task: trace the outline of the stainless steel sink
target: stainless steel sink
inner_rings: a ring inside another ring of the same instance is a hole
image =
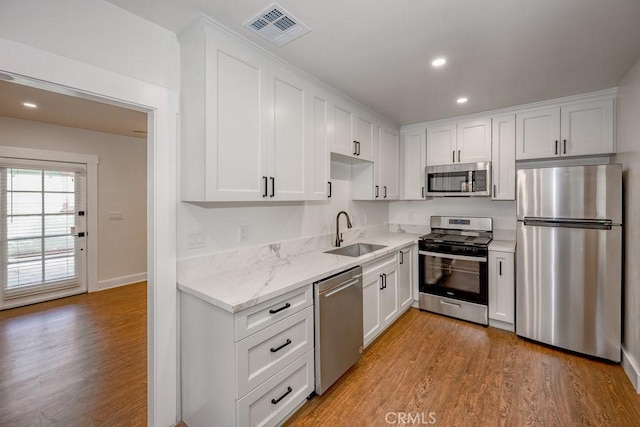
[[[342,247],[327,251],[325,253],[345,256],[354,257],[358,257],[378,250],[387,247],[383,245],[379,245],[360,243],[358,243],[343,247]]]

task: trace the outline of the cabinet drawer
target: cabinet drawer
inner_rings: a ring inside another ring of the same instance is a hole
[[[281,320],[313,304],[312,286],[309,285],[302,288],[277,297],[240,312],[235,315],[235,340],[236,342]]]
[[[397,258],[395,253],[384,257],[364,266],[363,267],[363,277],[367,278],[368,277],[374,274],[377,274],[383,270],[389,267],[390,265],[397,264]]]
[[[301,356],[313,347],[314,334],[313,323],[313,307],[309,307],[284,319],[271,326],[236,343],[237,377],[237,396],[243,396],[290,363]]]
[[[314,360],[313,351],[308,351],[306,354],[293,362],[243,398],[237,401],[237,418],[239,426],[274,426],[280,424],[288,414],[304,401],[314,388]]]

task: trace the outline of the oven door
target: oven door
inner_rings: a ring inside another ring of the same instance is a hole
[[[488,301],[488,264],[486,255],[473,256],[419,250],[419,289],[421,293],[432,294],[487,305]]]

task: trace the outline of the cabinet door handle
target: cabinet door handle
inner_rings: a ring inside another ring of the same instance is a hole
[[[422,198],[425,198],[425,188],[426,187],[422,186],[421,195],[422,193]]]
[[[461,160],[461,150],[458,150],[458,164]]]
[[[387,198],[387,186],[383,186],[384,192],[384,198]]]
[[[400,264],[402,265],[404,262],[404,255],[403,251],[401,251],[399,252],[400,256]]]
[[[271,183],[271,192],[270,197],[274,197],[275,195],[275,179],[274,177],[270,177]]]
[[[276,399],[275,398],[271,400],[272,405],[273,404],[277,404],[284,398],[293,391],[291,387],[289,386],[288,385],[287,390],[283,395]]]
[[[353,143],[354,144],[353,149],[353,154],[354,156],[357,155],[357,141],[354,140]]]
[[[378,198],[379,196],[379,186],[377,185],[375,185],[375,198]]]
[[[567,141],[565,138],[563,141],[563,154],[566,154],[567,152]]]
[[[452,162],[455,163],[455,151],[456,150],[452,151]]]
[[[275,314],[286,309],[291,307],[291,305],[290,303],[286,303],[285,305],[277,309],[273,309],[269,310],[270,315],[271,314]]]
[[[496,197],[497,192],[496,190],[496,186],[494,183],[493,188],[493,197]]]
[[[274,353],[277,352],[282,349],[291,344],[293,342],[289,339],[287,339],[286,342],[278,347],[274,348],[271,348],[270,351]]]
[[[328,198],[331,198],[332,196],[332,183],[330,180],[328,183]]]
[[[499,261],[499,275],[502,276],[502,261]]]
[[[268,195],[268,180],[267,176],[263,176],[264,184],[264,190],[263,197],[267,197]]]
[[[380,279],[380,285],[379,289],[381,290],[384,289],[384,284],[383,275],[381,274],[379,275]]]
[[[360,142],[357,142],[357,154],[359,157],[361,153],[360,148]]]
[[[558,142],[560,141],[556,140],[555,143],[555,155],[556,155],[560,154],[558,152]]]
[[[387,287],[387,275],[383,273],[384,285],[384,289],[388,288]]]

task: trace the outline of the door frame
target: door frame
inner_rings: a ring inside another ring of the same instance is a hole
[[[50,161],[81,164],[86,165],[86,209],[88,213],[86,226],[87,240],[86,276],[87,284],[87,292],[92,292],[100,290],[98,286],[98,224],[97,220],[98,206],[98,171],[99,157],[96,155],[35,149],[20,147],[4,146],[0,145],[0,158],[21,159],[43,161]],[[30,304],[48,300],[50,296],[46,294],[32,297],[26,303]],[[26,304],[24,300],[16,304],[5,304],[0,299],[0,307],[4,309]],[[2,290],[0,288],[0,297]]]
[[[176,243],[177,205],[177,165],[179,160],[177,146],[177,120],[179,109],[179,92],[85,63],[6,39],[0,37],[0,71],[42,87],[147,113],[147,270],[148,294],[147,298],[148,410],[148,425],[161,426],[174,425],[178,420],[179,396],[177,330]]]

